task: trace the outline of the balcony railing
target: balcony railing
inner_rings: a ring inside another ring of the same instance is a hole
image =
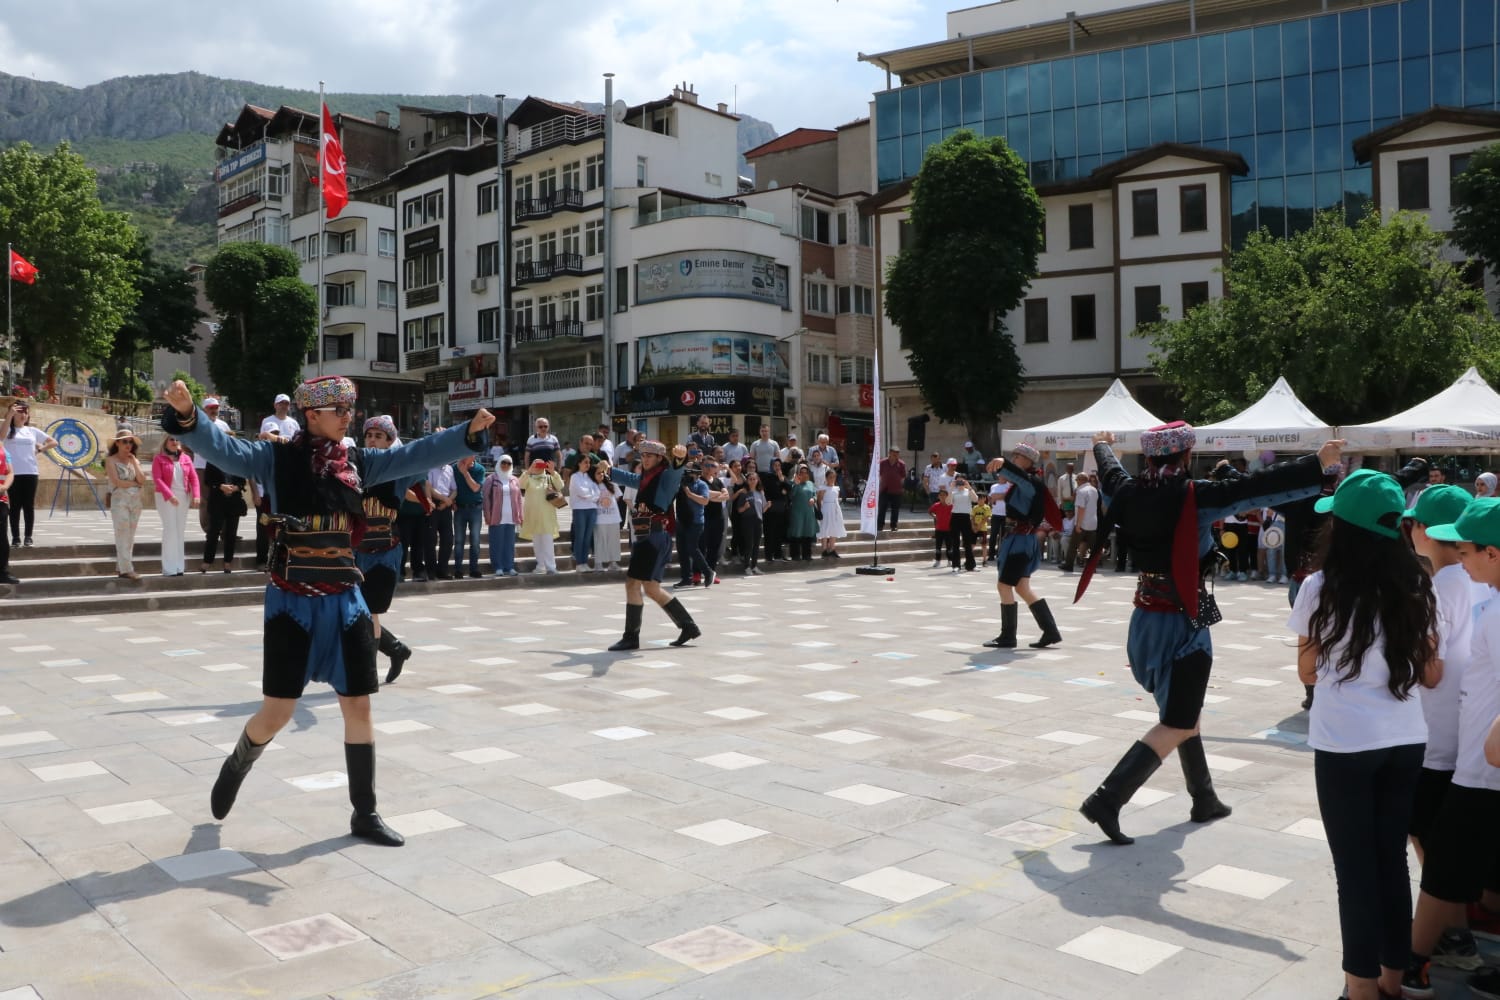
[[[584,257],[578,253],[558,253],[550,257],[518,263],[515,268],[516,284],[526,284],[547,281],[555,277],[570,275],[576,276],[584,274]]]
[[[774,225],[778,224],[775,216],[771,213],[739,205],[723,203],[694,203],[667,208],[659,212],[647,212],[643,211],[638,213],[638,224],[643,226],[685,218],[703,217],[736,218]]]
[[[556,212],[565,211],[582,211],[584,196],[581,190],[574,188],[561,188],[539,198],[517,199],[515,204],[514,219],[517,223],[547,218]]]
[[[554,276],[565,275],[577,276],[582,274],[584,268],[582,255],[578,253],[560,253],[553,256],[552,263]]]
[[[438,284],[425,286],[406,290],[405,301],[406,307],[410,308],[438,302],[440,295],[440,288]]]
[[[581,366],[510,376],[506,379],[495,379],[496,396],[513,396],[522,394],[598,388],[603,388],[603,366]]]
[[[557,320],[552,322],[539,324],[522,324],[515,326],[513,334],[514,344],[518,346],[526,344],[541,343],[566,338],[582,338],[584,334],[583,323],[577,320]]]
[[[409,351],[406,354],[405,371],[413,371],[436,366],[439,362],[440,349],[436,347]]]
[[[567,142],[580,142],[603,133],[605,124],[602,116],[586,114],[564,115],[521,130],[514,139],[507,139],[506,154],[508,159],[555,144]]]

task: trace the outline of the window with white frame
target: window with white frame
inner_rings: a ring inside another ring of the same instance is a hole
[[[557,189],[557,168],[548,168],[537,172],[537,197],[543,199],[549,198]]]
[[[853,286],[853,312],[860,315],[874,315],[874,289],[866,286]]]
[[[574,161],[563,165],[561,179],[562,188],[566,190],[580,190],[581,165],[579,161]]]
[[[537,297],[537,323],[544,326],[554,323],[557,318],[557,304],[556,297],[551,295],[545,295]]]
[[[377,307],[381,309],[389,309],[393,310],[397,308],[397,286],[395,282],[380,280],[377,285]]]
[[[513,322],[517,328],[530,327],[534,324],[534,301],[529,298],[520,298],[513,300],[512,307]]]
[[[837,245],[845,245],[849,242],[848,221],[848,216],[846,212],[841,211],[836,214],[836,241]]]
[[[394,258],[397,254],[396,230],[380,228],[378,232],[378,253],[379,257]]]
[[[518,206],[533,199],[534,191],[534,180],[530,174],[513,179],[513,185],[515,202]]]
[[[433,191],[407,200],[403,205],[403,218],[404,228],[409,229],[439,221],[443,218],[444,191]]]
[[[874,216],[863,214],[859,216],[859,245],[868,247],[873,245]]]
[[[495,212],[498,204],[498,182],[491,181],[480,185],[477,189],[477,215],[485,215]]]
[[[602,254],[604,249],[603,236],[603,219],[585,221],[583,228],[584,244],[584,256],[591,257]]]
[[[486,277],[498,274],[499,270],[499,242],[494,242],[480,244],[477,249],[476,260],[476,277]]]
[[[827,283],[818,281],[805,281],[805,311],[826,314],[831,314],[831,304],[830,287]]]
[[[561,253],[577,255],[581,253],[581,234],[580,226],[565,227],[561,232]]]
[[[442,346],[443,320],[442,313],[423,318],[411,319],[403,323],[407,352]]]
[[[602,320],[605,308],[604,297],[604,287],[602,283],[588,286],[585,290],[585,319],[590,322]]]
[[[557,235],[555,231],[539,235],[537,242],[537,259],[541,261],[549,261],[557,252]]]
[[[327,253],[330,256],[346,253],[353,253],[356,249],[356,234],[353,230],[343,232],[325,232],[324,236],[326,241]]]
[[[531,237],[525,237],[514,241],[513,247],[514,251],[514,260],[517,265],[532,262],[533,258],[533,241]]]
[[[581,317],[581,292],[577,289],[563,292],[558,296],[559,304],[558,318],[564,320],[580,321]]]
[[[350,281],[348,282],[325,282],[325,306],[329,307],[344,306],[359,306],[356,282]]]
[[[478,342],[485,343],[498,341],[500,333],[499,312],[498,306],[479,310],[477,318]]]
[[[636,187],[645,187],[647,183],[648,169],[648,158],[643,156],[638,156],[636,164]]]
[[[602,188],[604,181],[604,158],[602,154],[595,154],[586,158],[584,162],[585,190],[593,190]]]
[[[833,384],[833,357],[829,354],[818,352],[807,352],[807,370],[806,379],[808,383],[817,384]]]
[[[437,251],[408,258],[404,261],[404,287],[410,289],[439,284],[443,271],[443,251]]]
[[[845,357],[839,359],[839,383],[843,385],[858,384],[865,384],[873,382],[873,357]]]
[[[832,244],[831,225],[831,217],[828,211],[808,205],[803,205],[801,215],[801,226],[800,239],[827,244]]]

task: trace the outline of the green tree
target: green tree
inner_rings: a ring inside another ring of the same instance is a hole
[[[962,129],[929,150],[912,188],[910,242],[891,264],[887,278],[885,313],[901,328],[910,363],[928,409],[942,421],[961,423],[986,455],[998,450],[998,419],[1014,406],[1024,385],[1024,369],[1003,318],[1020,304],[1035,272],[1042,243],[1043,208],[1020,157],[999,137],[981,139]]]
[[[200,406],[207,394],[205,388],[187,372],[179,369],[173,372],[172,379],[175,381],[179,380],[184,382],[190,392],[194,403]]]
[[[12,287],[16,354],[33,381],[39,381],[48,362],[58,360],[83,364],[106,356],[113,336],[137,302],[135,235],[124,216],[101,208],[94,173],[64,142],[45,155],[22,143],[0,152],[0,242],[9,242],[40,271],[34,285]]]
[[[278,393],[287,392],[300,381],[304,358],[315,342],[317,327],[317,292],[299,278],[299,259],[287,248],[257,243],[233,243],[223,246],[210,261],[205,272],[205,290],[223,322],[208,351],[209,368],[215,384],[248,417],[251,413],[269,413],[269,402]]]
[[[1136,332],[1153,340],[1152,358],[1158,373],[1180,393],[1189,419],[1212,420],[1229,416],[1256,400],[1283,374],[1307,407],[1334,425],[1380,419],[1407,408],[1443,389],[1469,365],[1477,365],[1488,379],[1500,374],[1500,330],[1481,294],[1464,282],[1459,267],[1441,258],[1442,239],[1421,216],[1402,213],[1385,222],[1372,210],[1350,227],[1339,212],[1320,213],[1310,229],[1283,240],[1257,231],[1223,269],[1227,295],[1200,306],[1178,321],[1151,324]]]
[[[134,250],[139,268],[135,282],[138,293],[138,302],[115,334],[105,367],[108,393],[113,398],[131,398],[133,370],[150,367],[148,353],[156,348],[178,353],[190,353],[199,338],[198,327],[203,315],[197,307],[195,286],[185,270],[156,259],[142,238]]]
[[[1500,273],[1500,142],[1474,151],[1465,170],[1452,180],[1451,191],[1453,214],[1452,241],[1466,253],[1481,260],[1491,269]]]

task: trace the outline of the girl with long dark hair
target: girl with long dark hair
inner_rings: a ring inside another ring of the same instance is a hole
[[[1401,534],[1404,495],[1394,479],[1372,470],[1358,470],[1346,478],[1333,495],[1317,501],[1317,512],[1332,514],[1319,538],[1314,572],[1303,582],[1288,623],[1298,636],[1298,672],[1303,683],[1315,685],[1308,744],[1315,750],[1315,781],[1320,810],[1335,868],[1347,995],[1352,1000],[1370,1000],[1399,995],[1410,954],[1411,900],[1406,843],[1428,733],[1417,688],[1435,686],[1441,678],[1435,597],[1430,578]]]

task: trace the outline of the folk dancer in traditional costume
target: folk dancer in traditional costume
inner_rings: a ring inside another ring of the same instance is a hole
[[[1040,566],[1041,550],[1036,531],[1045,522],[1058,532],[1062,526],[1061,514],[1038,468],[1039,452],[1029,444],[1016,445],[1010,460],[995,458],[986,467],[1012,485],[1006,501],[1004,518],[1009,523],[996,560],[1002,622],[1001,634],[983,644],[991,648],[1014,648],[1017,644],[1018,611],[1017,594],[1025,601],[1042,633],[1038,640],[1029,644],[1034,648],[1046,648],[1063,640],[1046,600],[1037,598],[1029,581]]]
[[[404,491],[395,481],[373,485],[365,484],[362,503],[366,528],[355,553],[356,564],[364,578],[359,587],[371,614],[379,650],[391,659],[385,681],[388,685],[397,679],[413,651],[382,623],[380,615],[388,613],[399,578],[403,552],[395,523]],[[399,447],[401,443],[393,419],[386,414],[366,419],[363,429],[364,447],[383,450]]]
[[[227,472],[258,480],[266,489],[274,532],[265,607],[263,702],[222,767],[211,796],[212,815],[221,821],[230,811],[243,780],[270,740],[289,722],[308,681],[328,682],[337,693],[343,717],[353,835],[380,844],[399,847],[405,839],[385,824],[376,811],[374,746],[369,696],[377,690],[376,642],[371,616],[360,590],[361,576],[353,553],[364,532],[363,491],[370,486],[424,474],[427,469],[483,449],[493,416],[481,408],[465,428],[455,428],[394,450],[344,447],[343,443],[356,401],[355,385],[345,377],[329,376],[302,383],[293,402],[303,414],[307,429],[290,441],[241,441],[228,436],[194,408],[188,388],[179,380],[168,391],[162,427]]]
[[[1140,573],[1127,640],[1127,652],[1134,678],[1157,702],[1160,722],[1129,750],[1079,810],[1117,845],[1134,843],[1119,828],[1119,812],[1175,748],[1193,804],[1189,818],[1200,824],[1231,815],[1214,791],[1199,730],[1199,719],[1213,662],[1209,626],[1220,617],[1203,577],[1213,566],[1212,522],[1235,510],[1288,503],[1318,493],[1325,471],[1337,471],[1343,441],[1327,441],[1317,454],[1255,472],[1217,481],[1191,479],[1190,463],[1197,436],[1190,425],[1176,421],[1141,433],[1141,445],[1149,466],[1141,477],[1127,475],[1112,451],[1113,434],[1095,435],[1094,454],[1104,494],[1110,498],[1107,519],[1120,526],[1122,539]],[[1099,561],[1096,551],[1084,571],[1074,600],[1081,598]]]
[[[663,608],[681,633],[671,646],[684,646],[702,634],[686,607],[661,587],[661,581],[672,551],[671,513],[683,479],[687,452],[682,444],[674,446],[669,461],[665,445],[655,441],[643,441],[636,449],[641,458],[641,471],[636,473],[620,468],[610,468],[610,482],[637,490],[632,517],[632,542],[626,582],[626,622],[623,637],[610,647],[610,651],[626,651],[638,649],[644,602],[646,595]]]

